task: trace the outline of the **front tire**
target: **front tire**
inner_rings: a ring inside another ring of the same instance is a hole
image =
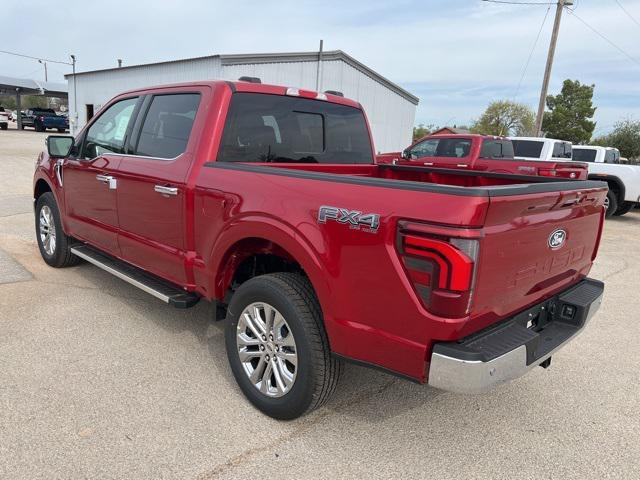
[[[613,190],[609,189],[605,201],[605,210],[606,208],[605,217],[609,218],[615,214],[618,208],[618,200],[616,195]]]
[[[44,261],[49,265],[53,267],[60,268],[74,265],[80,262],[80,258],[72,254],[70,250],[72,239],[65,234],[62,227],[59,210],[56,203],[55,198],[51,192],[46,192],[39,197],[36,203],[35,220],[36,237],[41,255]]]
[[[253,405],[267,415],[282,420],[294,419],[324,404],[335,389],[342,370],[342,362],[331,355],[319,303],[309,281],[301,275],[290,273],[275,273],[252,278],[241,285],[232,297],[228,310],[225,331],[226,350],[232,372],[242,392]]]

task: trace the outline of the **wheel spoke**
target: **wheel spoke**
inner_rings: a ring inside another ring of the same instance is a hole
[[[259,358],[260,360],[264,356],[264,352],[257,350],[250,350],[243,349],[239,350],[239,355],[240,359],[243,363],[246,362],[250,361],[255,358]]]
[[[281,352],[277,355],[280,359],[285,360],[292,364],[295,367],[297,367],[297,357],[296,353],[292,352]]]
[[[273,370],[271,362],[260,362],[266,365],[263,372],[260,384],[260,392],[267,394],[269,390],[269,385],[271,376]]]
[[[272,360],[273,364],[273,375],[275,379],[276,383],[276,388],[280,394],[284,393],[287,389],[284,378],[284,373],[282,370],[282,365],[278,359],[274,359],[276,360]]]
[[[257,339],[261,338],[262,333],[260,329],[256,325],[253,318],[252,317],[248,312],[243,313],[244,321],[247,326],[256,338]]]
[[[261,335],[263,335],[267,333],[264,321],[261,316],[260,307],[256,303],[253,308],[253,322],[254,320],[256,326],[259,330]]]
[[[261,343],[259,339],[255,338],[252,338],[243,333],[237,336],[237,341],[238,345],[244,347],[253,346],[257,346]]]
[[[264,370],[267,365],[267,363],[263,361],[260,361],[249,377],[251,382],[255,385],[256,385],[260,382],[263,377]]]

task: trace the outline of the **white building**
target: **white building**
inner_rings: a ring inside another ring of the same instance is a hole
[[[343,92],[345,96],[361,103],[367,114],[372,130],[377,151],[382,152],[402,150],[411,143],[416,108],[419,99],[340,50],[323,52],[320,57],[319,52],[219,55],[83,72],[65,76],[68,82],[70,117],[73,133],[77,132],[98,109],[115,95],[130,89],[164,84],[213,79],[236,80],[242,76],[259,77],[264,83],[296,87],[319,91],[334,90]],[[74,110],[77,104],[77,116]]]

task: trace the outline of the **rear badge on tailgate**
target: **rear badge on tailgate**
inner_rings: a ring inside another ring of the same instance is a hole
[[[548,239],[548,246],[552,249],[557,249],[561,247],[565,243],[566,237],[566,231],[562,229],[557,229],[551,233]]]
[[[360,211],[328,206],[320,206],[318,213],[318,223],[324,224],[330,221],[335,221],[338,223],[349,225],[351,229],[361,230],[372,233],[377,233],[380,223],[380,215],[372,213],[364,214]]]

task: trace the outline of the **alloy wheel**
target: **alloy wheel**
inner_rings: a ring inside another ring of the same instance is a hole
[[[56,246],[56,231],[55,224],[52,212],[49,206],[45,205],[40,209],[39,220],[39,229],[40,239],[44,250],[47,255],[51,256],[54,254]]]
[[[263,394],[269,397],[280,397],[288,393],[294,384],[296,378],[298,362],[296,343],[292,332],[288,324],[279,311],[269,304],[262,302],[256,302],[247,306],[239,317],[236,335],[237,349],[240,361],[245,372],[253,386]]]

